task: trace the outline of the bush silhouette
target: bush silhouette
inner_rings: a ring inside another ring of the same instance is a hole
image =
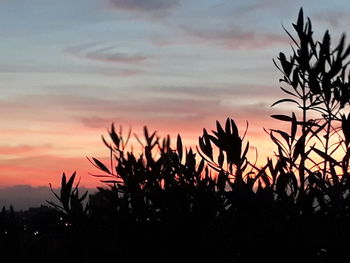
[[[15,247],[33,261],[39,252],[36,245],[48,252],[44,255],[52,261],[79,259],[88,262],[135,262],[249,262],[265,260],[269,262],[293,262],[302,260],[313,262],[334,262],[347,256],[347,242],[350,232],[350,178],[349,174],[350,144],[350,116],[348,112],[350,92],[348,67],[350,47],[345,45],[345,35],[333,49],[328,30],[321,41],[314,41],[310,18],[305,19],[301,8],[297,20],[293,26],[296,36],[286,31],[292,42],[292,55],[288,56],[281,52],[274,63],[281,72],[281,89],[288,96],[272,104],[291,103],[297,109],[289,115],[275,114],[273,118],[289,124],[289,131],[273,129],[265,130],[277,148],[275,154],[261,167],[247,159],[249,144],[232,119],[228,118],[224,124],[217,121],[215,131],[209,132],[204,128],[195,150],[183,146],[181,136],[177,136],[174,147],[169,136],[160,138],[156,132],[150,132],[145,126],[142,139],[136,136],[142,150],[138,153],[128,149],[131,131],[125,136],[112,125],[107,138],[101,138],[110,152],[111,162],[107,165],[95,158],[88,159],[100,172],[94,175],[106,183],[106,187],[99,187],[97,193],[89,195],[89,204],[84,204],[87,193],[80,196],[75,173],[68,179],[63,173],[60,193],[54,193],[58,203],[49,203],[57,212],[53,218],[55,224],[48,227],[40,242],[23,232],[13,231],[11,243],[1,236],[1,244],[10,248],[3,258],[8,259]],[[2,210],[0,232],[7,227],[6,211]],[[17,237],[28,236],[25,245]],[[55,243],[44,242],[51,238]]]

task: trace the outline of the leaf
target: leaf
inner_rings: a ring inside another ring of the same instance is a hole
[[[149,146],[149,135],[148,130],[146,126],[143,127],[144,135],[144,136]]]
[[[66,194],[66,177],[65,173],[63,173],[61,181],[61,182],[60,198],[59,198],[62,202],[64,198],[65,198]]]
[[[339,183],[339,178],[337,174],[333,163],[328,164],[330,165],[330,170],[332,178],[334,183],[337,184]]]
[[[262,179],[264,183],[267,187],[270,187],[271,185],[271,181],[268,175],[264,172],[263,171],[260,177],[262,178]]]
[[[199,174],[199,176],[202,172],[204,168],[205,163],[204,160],[205,159],[202,159],[197,169],[197,171]]]
[[[221,149],[218,157],[218,163],[220,167],[222,167],[224,162],[224,155],[222,150]]]
[[[245,149],[242,155],[242,159],[244,159],[246,156],[248,152],[249,148],[249,142],[247,142]]]
[[[66,184],[66,177],[65,173],[63,173],[61,181],[61,187],[64,188],[65,188]]]
[[[238,137],[239,135],[237,126],[234,121],[235,120],[231,119],[231,123],[232,135],[235,135],[233,136]]]
[[[111,174],[111,173],[107,167],[101,162],[95,158],[92,158],[96,165],[103,171],[107,173]]]
[[[272,107],[278,104],[286,102],[291,102],[297,104],[299,107],[300,105],[296,100],[290,99],[282,99],[280,100],[279,100],[272,104],[271,107]]]
[[[292,83],[291,82],[292,87],[296,90],[298,86],[299,82],[299,69],[297,68],[295,68],[293,72],[293,76]]]
[[[290,117],[285,115],[271,115],[271,117],[282,121],[286,121],[290,122],[294,120]]]
[[[225,133],[221,125],[217,120],[216,122],[217,131],[216,135],[217,133],[220,137],[220,135],[224,135]]]
[[[231,130],[230,121],[228,117],[226,120],[225,126],[225,130],[226,134],[231,134]]]
[[[101,137],[103,142],[106,146],[108,148],[111,150],[113,150],[112,146],[106,141],[103,135]]]
[[[76,176],[76,172],[75,171],[69,179],[66,186],[67,188],[67,192],[71,192],[72,187]]]
[[[339,52],[337,54],[337,59],[341,59],[341,55],[343,51],[344,47],[345,38],[345,34],[343,33],[341,36],[341,37],[340,41],[338,45],[335,49],[335,51]]]
[[[124,144],[123,145],[123,150],[125,148],[129,141],[131,137],[132,130],[130,126],[128,133],[127,138],[128,139],[126,139]]]
[[[181,137],[178,133],[177,140],[177,151],[179,156],[179,160],[181,163],[183,153],[183,149]]]
[[[271,129],[271,131],[275,132],[281,135],[286,142],[288,146],[289,144],[289,140],[290,136],[285,132],[284,131]]]
[[[329,32],[327,29],[326,31],[323,38],[323,43],[321,44],[322,52],[325,54],[328,61],[329,63],[330,61],[329,62],[330,49],[329,51],[330,47],[330,37]]]
[[[51,191],[58,200],[60,200],[60,198],[54,191],[50,182],[49,185]]]
[[[208,135],[208,137],[212,143],[213,142],[218,148],[221,148],[222,147],[220,141],[218,139],[211,135]]]
[[[333,158],[327,154],[320,150],[312,146],[313,147],[311,147],[313,151],[314,151],[323,158],[324,158],[324,160],[334,164],[338,164],[338,162]]]
[[[110,183],[113,184],[119,182],[115,180],[101,180],[100,182],[106,183]]]
[[[342,60],[344,60],[349,56],[350,52],[350,45],[349,45],[344,53],[342,57]]]
[[[287,61],[285,56],[284,53],[280,52],[279,57],[280,62],[282,66],[283,72],[285,75],[285,76],[289,77],[293,66],[289,61]]]
[[[275,143],[279,150],[283,151],[284,153],[288,153],[287,152],[282,142],[274,136],[272,132],[270,132],[269,135],[272,141]]]
[[[304,135],[300,137],[295,145],[293,153],[293,160],[295,163],[295,161],[298,157],[300,155],[304,152],[305,146],[305,137]]]
[[[109,134],[112,140],[116,146],[118,149],[120,145],[120,139],[116,133],[115,131],[114,124],[115,123],[112,123],[111,128],[111,130]]]
[[[87,191],[79,198],[79,202],[81,202],[87,197],[88,191]]]
[[[282,27],[287,34],[292,40],[298,48],[300,48],[299,44],[287,30],[282,24]]]
[[[297,122],[296,117],[293,111],[292,115],[292,119],[291,132],[291,142],[292,144],[294,140],[296,135],[297,129]]]
[[[203,130],[203,136],[198,138],[200,139],[198,140],[199,144],[199,147],[202,152],[212,160],[213,160],[213,152],[209,136],[206,130],[204,128]]]

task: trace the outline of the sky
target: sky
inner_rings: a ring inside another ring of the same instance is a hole
[[[0,191],[15,189],[19,185],[38,189],[51,183],[58,187],[62,172],[70,173],[77,171],[82,186],[95,187],[99,181],[88,174],[97,171],[85,157],[108,158],[109,153],[101,140],[101,135],[106,135],[112,122],[126,130],[130,127],[139,134],[144,124],[161,135],[171,134],[173,138],[180,132],[186,146],[195,146],[203,128],[213,129],[216,121],[224,122],[227,117],[234,118],[243,134],[248,120],[249,126],[247,136],[253,152],[257,148],[261,159],[273,154],[274,148],[263,128],[271,128],[281,124],[269,117],[286,109],[270,108],[271,104],[285,95],[280,91],[278,79],[282,77],[271,61],[277,57],[280,51],[291,54],[291,42],[281,26],[293,33],[291,23],[295,22],[300,7],[304,8],[304,14],[312,19],[316,40],[329,28],[332,38],[337,39],[350,25],[348,1],[340,1],[216,0],[54,0],[0,0]]]

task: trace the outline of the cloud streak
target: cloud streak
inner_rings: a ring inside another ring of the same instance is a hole
[[[37,146],[29,145],[25,145],[21,144],[23,145],[17,145],[13,146],[7,145],[0,145],[0,155],[21,155],[29,153],[36,153],[40,152],[45,151],[52,148],[52,146],[48,144],[47,145]]]
[[[254,87],[244,86],[240,88],[230,87],[215,88],[201,87],[175,87],[141,88],[134,88],[131,93],[124,89],[114,90],[107,87],[99,87],[98,92],[103,95],[108,94],[108,98],[104,96],[93,96],[95,90],[91,86],[87,92],[80,86],[74,93],[65,95],[53,94],[14,97],[10,103],[0,105],[1,112],[13,112],[8,122],[15,122],[26,123],[25,120],[36,120],[38,125],[53,129],[57,132],[62,131],[67,131],[66,135],[47,134],[45,143],[55,140],[59,140],[59,146],[67,145],[72,142],[74,147],[81,147],[81,151],[90,151],[79,135],[81,131],[90,138],[96,138],[108,128],[112,122],[127,128],[132,127],[134,131],[138,131],[145,125],[166,134],[181,134],[186,138],[195,138],[200,135],[202,128],[212,126],[216,120],[224,121],[228,117],[233,118],[244,126],[247,119],[250,123],[250,132],[258,137],[262,135],[262,126],[269,127],[271,110],[270,103],[266,98],[266,94],[270,94],[268,98],[273,100],[269,87]],[[57,162],[54,166],[64,168],[85,167],[79,162],[69,167],[64,161],[61,166]],[[18,174],[22,173],[26,170],[14,170],[19,164],[15,163],[10,168]],[[26,174],[43,174],[35,168],[33,172],[26,171]],[[22,106],[25,102],[26,107],[24,112]],[[90,147],[96,147],[100,144],[93,146],[90,141]],[[26,167],[35,167],[34,163]],[[255,100],[250,100],[254,94]],[[44,163],[51,163],[46,159]],[[6,115],[1,118],[6,120]],[[39,117],[37,112],[41,112]],[[72,153],[76,154],[76,149]]]
[[[247,13],[252,13],[265,9],[272,9],[272,8],[276,9],[281,6],[283,5],[287,5],[289,6],[292,4],[289,2],[282,2],[278,0],[255,0],[240,7],[236,7],[233,14],[243,16],[247,15]]]
[[[38,74],[36,73],[45,74],[77,74],[100,75],[107,76],[124,77],[128,77],[138,75],[143,73],[143,71],[139,69],[124,69],[126,68],[120,69],[116,68],[93,66],[89,66],[71,65],[71,64],[64,67],[60,67],[56,65],[36,65],[14,64],[0,64],[0,73],[10,73],[33,74]]]
[[[97,123],[102,123],[113,118],[124,120],[132,119],[134,120],[139,119],[150,120],[159,118],[163,121],[169,120],[171,122],[175,120],[181,121],[186,120],[191,120],[195,118],[201,118],[214,112],[240,111],[239,107],[244,107],[246,103],[251,103],[251,95],[259,96],[263,99],[269,91],[269,87],[261,87],[260,91],[256,88],[245,86],[244,91],[241,89],[225,87],[225,88],[186,87],[150,88],[133,88],[132,94],[126,90],[113,90],[106,88],[106,90],[102,87],[98,90],[99,94],[89,94],[83,91],[73,94],[19,95],[13,98],[12,101],[0,102],[0,109],[4,112],[12,112],[9,117],[13,120],[23,121],[23,119],[52,120],[66,120],[67,117],[71,116],[80,117],[83,123],[94,126]],[[45,108],[47,110],[38,116],[37,112],[41,111]],[[25,105],[27,110],[23,111],[23,105]],[[6,119],[5,113],[2,117]]]
[[[201,28],[195,28],[191,26],[183,25],[179,27],[186,35],[191,37],[194,41],[222,46],[228,49],[261,49],[270,47],[274,45],[284,43],[288,43],[288,39],[282,35],[275,34],[271,33],[259,33],[253,30],[245,29],[238,27],[232,28],[228,30],[219,29]]]
[[[318,13],[314,16],[317,21],[324,22],[330,25],[335,28],[339,27],[339,25],[343,23],[347,23],[349,21],[349,17],[347,12],[341,11],[333,11],[327,10],[329,11],[325,12]]]
[[[180,0],[110,0],[111,5],[112,5],[116,8],[124,10],[132,11],[151,12],[158,11],[162,11],[171,9],[175,7],[179,4]]]
[[[79,58],[83,58],[95,61],[111,63],[124,63],[135,64],[143,62],[150,59],[150,56],[135,54],[133,54],[117,51],[119,49],[115,46],[101,46],[100,44],[93,43],[89,44],[81,45],[65,49],[65,52],[69,54]]]
[[[124,11],[133,14],[137,14],[136,18],[140,18],[148,20],[158,21],[162,21],[166,18],[170,16],[175,9],[180,5],[180,0],[109,0],[109,6],[113,9],[119,11]]]

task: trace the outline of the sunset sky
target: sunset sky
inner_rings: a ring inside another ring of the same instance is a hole
[[[187,146],[195,145],[203,127],[212,130],[216,120],[223,122],[228,117],[235,119],[243,134],[247,120],[249,125],[247,138],[253,146],[258,148],[263,158],[274,149],[263,129],[280,125],[269,117],[272,113],[281,113],[281,108],[270,108],[271,103],[284,96],[279,89],[279,73],[272,63],[280,51],[290,54],[291,50],[289,39],[283,30],[282,24],[292,33],[291,23],[296,21],[299,8],[303,6],[305,14],[312,19],[316,39],[328,28],[333,38],[338,39],[341,33],[350,30],[349,1],[336,1],[228,0],[106,0],[0,0],[0,187],[19,185],[47,186],[50,182],[58,186],[62,172],[71,173],[76,170],[83,186],[92,187],[99,181],[87,174],[97,170],[87,161],[86,157],[108,158],[108,151],[101,141],[101,135],[106,135],[112,121],[126,129],[130,126],[138,134],[144,124],[152,130],[158,130],[160,135],[181,133]]]

